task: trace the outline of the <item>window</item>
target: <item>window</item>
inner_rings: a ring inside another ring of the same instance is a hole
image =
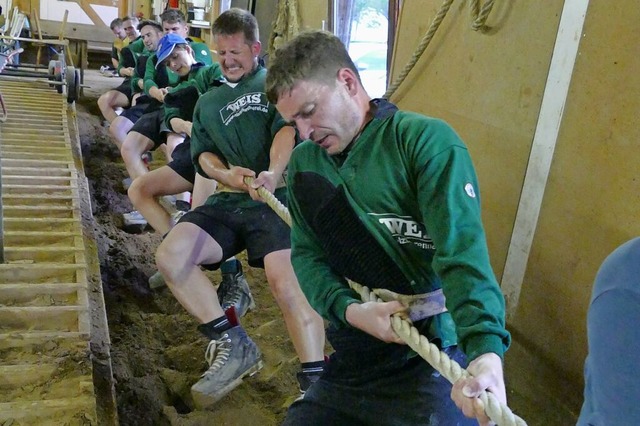
[[[364,86],[370,96],[375,97],[381,97],[386,91],[390,58],[397,13],[400,0],[330,0],[329,8],[330,16],[330,29],[343,41],[359,72]]]

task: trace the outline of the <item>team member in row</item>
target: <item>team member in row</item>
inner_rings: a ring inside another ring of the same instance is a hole
[[[222,309],[214,288],[200,267],[216,268],[227,258],[246,249],[250,266],[263,267],[275,299],[282,312],[294,347],[302,364],[301,384],[313,380],[324,367],[324,340],[322,320],[311,308],[301,292],[291,266],[289,228],[267,205],[253,199],[258,193],[243,182],[244,177],[256,177],[256,185],[262,185],[284,201],[283,173],[295,141],[295,131],[281,120],[274,107],[267,101],[264,86],[266,70],[257,63],[260,50],[257,21],[249,12],[233,8],[220,15],[213,24],[212,30],[225,83],[201,96],[195,109],[191,138],[191,151],[198,173],[216,180],[223,189],[210,197],[205,204],[186,214],[162,242],[156,254],[157,265],[174,296],[200,323],[199,329],[210,341],[205,355],[210,367],[192,388],[193,398],[200,407],[213,404],[241,383],[243,378],[258,371],[262,365],[260,351],[232,315],[228,316]]]
[[[467,149],[456,133],[443,121],[399,110],[385,99],[371,99],[363,87],[358,71],[341,41],[331,33],[316,31],[299,35],[277,53],[271,63],[267,79],[267,94],[285,119],[295,124],[302,138],[307,139],[294,150],[288,171],[288,195],[292,220],[292,264],[309,302],[330,324],[326,334],[335,351],[323,376],[289,410],[285,425],[355,424],[452,425],[478,424],[462,414],[487,422],[476,395],[486,388],[506,403],[502,359],[511,339],[505,328],[504,301],[491,267],[481,219],[477,180]],[[454,387],[399,339],[391,327],[390,316],[404,309],[398,301],[383,303],[363,302],[347,284],[347,278],[372,288],[385,288],[401,294],[417,294],[443,291],[446,299],[430,317],[414,323],[418,330],[458,362],[471,361],[468,369],[476,378],[460,380]]]

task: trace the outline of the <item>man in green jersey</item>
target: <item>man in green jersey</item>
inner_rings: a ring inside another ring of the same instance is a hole
[[[403,111],[383,99],[371,99],[363,88],[357,69],[340,40],[331,33],[317,31],[301,34],[280,50],[271,62],[266,85],[268,95],[284,119],[295,124],[304,141],[293,151],[288,172],[288,194],[292,222],[292,263],[303,290],[314,309],[328,321],[327,337],[335,350],[322,377],[289,410],[285,425],[329,424],[401,424],[405,425],[476,424],[463,416],[478,417],[483,424],[487,421],[476,396],[486,388],[506,403],[501,359],[511,340],[505,328],[504,301],[490,265],[481,218],[476,176],[466,148],[452,129],[442,121]],[[414,326],[458,362],[470,361],[469,370],[476,379],[461,380],[453,387],[401,341],[391,327],[390,316],[405,309],[399,301],[363,303],[347,283],[347,278],[371,288],[382,288],[405,294],[444,293],[445,299],[432,299],[442,305],[427,317],[415,318]]]
[[[175,224],[174,219],[159,202],[159,197],[193,191],[192,207],[201,205],[212,192],[216,183],[196,173],[190,154],[190,144],[188,139],[191,135],[193,108],[200,94],[206,93],[212,87],[221,84],[222,75],[218,63],[208,66],[196,60],[193,50],[185,39],[174,33],[168,33],[159,42],[157,67],[167,67],[180,77],[180,83],[175,87],[169,89],[168,99],[176,99],[173,103],[163,105],[164,125],[168,130],[187,137],[186,141],[178,146],[173,153],[171,162],[167,165],[141,175],[133,181],[128,191],[129,196],[135,208],[158,233],[165,235]],[[200,180],[198,186],[193,183]]]
[[[256,189],[245,184],[244,177],[255,177],[255,187],[262,186],[286,202],[282,176],[295,141],[295,129],[284,124],[273,105],[267,101],[264,86],[266,70],[257,63],[260,50],[257,21],[248,11],[232,8],[219,16],[211,26],[225,83],[201,96],[195,109],[191,134],[191,153],[198,173],[216,180],[221,188],[203,205],[187,213],[169,233],[157,250],[156,262],[169,288],[184,308],[200,322],[199,329],[209,340],[206,357],[210,367],[192,388],[193,399],[200,407],[213,404],[241,383],[243,378],[258,371],[262,365],[260,351],[237,321],[233,314],[222,309],[214,288],[199,266],[217,269],[222,261],[246,249],[250,266],[264,268],[269,286],[282,313],[294,347],[302,364],[298,377],[303,391],[318,375],[324,367],[324,340],[322,320],[311,308],[301,291],[291,266],[289,228],[267,205],[259,201]]]
[[[161,25],[155,21],[143,20],[138,26],[141,36],[140,40],[136,40],[127,47],[134,55],[136,61],[131,76],[130,86],[132,90],[131,101],[132,106],[124,111],[121,115],[117,116],[110,124],[109,131],[113,138],[115,144],[121,149],[128,132],[146,111],[149,104],[143,98],[139,98],[134,87],[138,87],[135,82],[139,77],[139,71],[146,59],[150,55],[157,49],[158,43],[163,34]]]
[[[172,131],[163,125],[164,121],[164,111],[162,107],[164,97],[170,88],[180,83],[182,77],[167,67],[158,67],[158,57],[155,51],[147,59],[143,78],[132,78],[132,84],[144,92],[150,99],[150,103],[141,118],[132,126],[122,144],[121,153],[128,172],[132,180],[147,173],[147,169],[141,157],[144,152],[158,148],[161,144],[166,144],[166,155],[171,161],[173,150],[184,141],[184,135]],[[161,14],[162,26],[165,35],[172,34],[187,40],[196,61],[204,65],[213,65],[209,49],[206,45],[188,40],[188,26],[182,12],[176,9],[169,9]]]
[[[171,88],[164,100],[165,123],[170,130],[186,135],[186,140],[174,150],[172,160],[165,166],[156,169],[135,179],[127,191],[133,205],[155,230],[163,235],[167,234],[180,216],[175,214],[170,215],[158,200],[163,196],[189,192],[193,192],[191,208],[202,205],[215,190],[216,182],[196,173],[190,152],[190,141],[193,111],[199,95],[221,84],[222,75],[218,64],[206,66],[196,60],[192,49],[186,40],[174,33],[167,33],[159,42],[157,66],[169,68],[180,77],[181,81],[175,88]],[[221,265],[222,281],[217,291],[221,306],[225,310],[234,305],[237,315],[242,316],[256,305],[244,275],[240,261],[232,257]],[[157,289],[166,285],[161,274],[157,273],[149,278],[150,288]],[[178,211],[180,215],[185,211]]]
[[[123,82],[117,87],[102,94],[98,100],[98,105],[105,119],[108,123],[112,123],[118,116],[116,110],[120,108],[125,109],[131,105],[131,77],[134,73],[137,53],[136,48],[132,43],[136,42],[141,36],[137,27],[139,23],[136,17],[126,16],[122,21],[122,26],[127,38],[127,43],[118,52],[118,62],[116,70],[119,76],[124,77]],[[141,40],[138,45],[142,46]]]

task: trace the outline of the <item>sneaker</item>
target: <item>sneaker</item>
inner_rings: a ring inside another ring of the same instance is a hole
[[[110,66],[106,65],[104,65],[100,67],[100,73],[105,76],[110,76],[113,74],[114,68]]]
[[[241,384],[243,378],[253,375],[263,367],[260,350],[239,325],[225,331],[219,339],[210,341],[205,354],[209,369],[203,374],[198,382],[192,386],[191,391],[196,406],[201,409],[212,405]]]
[[[306,373],[301,371],[296,374],[297,381],[299,382],[300,396],[298,400],[303,398],[306,392],[310,387],[314,383],[318,381],[322,374],[322,371],[318,372]]]
[[[226,273],[222,274],[222,280],[217,290],[218,298],[222,309],[225,310],[233,306],[239,317],[244,316],[248,310],[255,309],[255,301],[250,290],[248,283],[243,273],[241,262],[237,262],[239,269],[237,273]]]
[[[155,290],[166,286],[166,283],[162,274],[158,271],[155,272],[148,280],[149,285],[152,290]]]
[[[175,202],[175,206],[177,210],[181,210],[186,212],[190,210],[191,209],[191,205],[189,202],[182,200],[176,200]]]
[[[145,151],[141,156],[141,158],[145,165],[147,165],[153,161],[153,156],[151,151]]]
[[[136,225],[146,225],[147,223],[146,219],[137,211],[133,211],[128,213],[124,213],[123,218],[125,226]]]
[[[171,214],[171,217],[174,223],[177,224],[182,217],[188,212],[186,211],[180,210],[176,210],[175,212]]]

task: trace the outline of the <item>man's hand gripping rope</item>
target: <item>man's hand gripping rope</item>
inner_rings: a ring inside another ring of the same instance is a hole
[[[472,375],[455,361],[451,359],[435,345],[429,342],[425,336],[420,335],[418,331],[407,318],[406,313],[399,313],[391,316],[391,325],[396,334],[408,345],[451,383],[455,385],[460,379],[472,379]],[[526,422],[511,411],[507,405],[499,401],[497,397],[490,392],[482,390],[478,395],[481,405],[489,419],[496,424],[502,426],[526,426]],[[256,188],[256,190],[266,204],[270,207],[291,227],[291,217],[286,207],[271,193],[263,187]],[[359,294],[363,302],[383,302],[380,298],[368,288],[359,284],[349,281],[350,287]],[[249,187],[253,182],[253,178],[245,176],[244,181]],[[466,407],[462,410],[466,415],[471,414]]]

